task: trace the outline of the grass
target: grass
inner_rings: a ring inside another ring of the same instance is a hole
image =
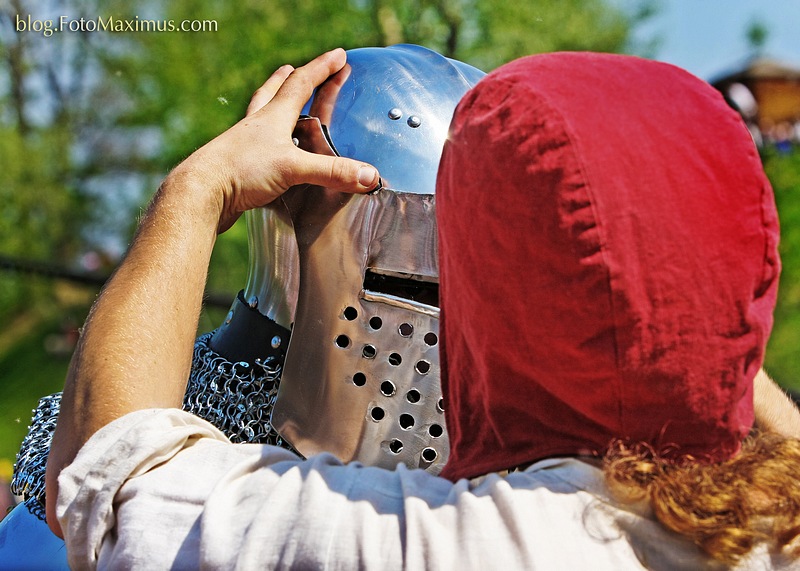
[[[68,365],[68,355],[57,356],[45,350],[45,342],[48,337],[59,333],[59,319],[35,319],[34,326],[29,326],[27,322],[29,316],[22,320],[17,318],[6,333],[15,329],[25,330],[25,334],[18,336],[16,342],[10,344],[0,354],[0,440],[0,459],[13,462],[22,440],[26,434],[32,415],[32,411],[36,406],[39,398],[57,391],[62,388]]]
[[[763,157],[765,169],[774,189],[781,226],[781,236],[780,251],[782,262],[782,269],[773,332],[768,345],[765,366],[768,372],[783,386],[796,392],[800,392],[800,149],[796,148],[791,153],[779,153],[769,150]]]

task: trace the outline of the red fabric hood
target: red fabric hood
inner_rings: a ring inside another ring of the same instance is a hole
[[[452,479],[470,477],[555,455],[602,453],[614,437],[646,442],[669,454],[691,454],[712,462],[735,454],[753,422],[752,381],[760,365],[771,326],[780,264],[777,253],[778,223],[772,192],[751,139],[739,117],[708,84],[673,66],[634,57],[584,53],[561,53],[522,58],[492,72],[463,98],[455,114],[440,166],[437,189],[442,309],[441,359],[451,455],[442,475]]]

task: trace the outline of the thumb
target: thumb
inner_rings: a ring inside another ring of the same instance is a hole
[[[314,154],[303,151],[299,156],[294,168],[292,185],[307,183],[349,193],[364,193],[376,190],[380,187],[380,177],[376,168],[366,163],[343,157],[337,157]]]

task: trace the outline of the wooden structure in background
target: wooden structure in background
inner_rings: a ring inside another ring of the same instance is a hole
[[[746,120],[755,124],[766,137],[771,139],[780,138],[780,131],[789,130],[789,139],[797,139],[797,127],[800,123],[800,66],[794,66],[767,57],[754,57],[745,62],[741,67],[711,80],[711,84],[720,91],[739,108]],[[736,93],[743,86],[749,90],[757,105],[751,112],[737,101]]]

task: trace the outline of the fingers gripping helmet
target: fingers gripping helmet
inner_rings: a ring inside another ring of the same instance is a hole
[[[393,467],[400,462],[438,472],[449,454],[441,394],[438,352],[438,270],[434,192],[438,163],[454,108],[462,95],[484,75],[481,71],[418,46],[400,45],[387,48],[367,48],[348,51],[348,65],[316,90],[293,134],[300,147],[313,152],[350,157],[376,165],[382,175],[383,189],[371,195],[352,195],[312,186],[291,189],[281,200],[294,228],[299,257],[299,287],[292,335],[272,420],[273,427],[304,456],[326,450],[346,461],[357,460],[370,465]]]

